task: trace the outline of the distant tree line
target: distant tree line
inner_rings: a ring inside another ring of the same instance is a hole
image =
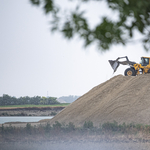
[[[80,97],[81,96],[68,95],[70,96],[64,96],[57,98],[60,100],[62,100],[66,102],[67,103],[71,103]]]
[[[10,96],[6,94],[3,94],[2,98],[1,96],[0,99],[0,104],[1,106],[8,105],[23,105],[27,104],[42,105],[46,105],[55,104],[59,104],[59,103],[56,99],[58,98],[54,97],[43,97],[39,96],[29,97],[30,96],[21,97],[17,98],[13,96],[13,97]]]

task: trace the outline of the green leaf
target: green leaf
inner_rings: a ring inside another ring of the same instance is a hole
[[[31,3],[38,6],[39,4],[40,6],[40,0],[30,0]]]
[[[47,14],[53,10],[54,10],[54,7],[53,0],[44,0],[44,7],[43,7],[46,14]]]

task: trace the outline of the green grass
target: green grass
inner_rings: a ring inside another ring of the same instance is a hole
[[[0,108],[5,108],[10,107],[14,108],[12,107],[59,107],[64,106],[64,107],[69,105],[69,103],[61,103],[61,104],[47,105],[10,105],[4,106],[0,106]]]

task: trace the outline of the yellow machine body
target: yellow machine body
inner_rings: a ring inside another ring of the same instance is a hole
[[[125,65],[129,65],[130,67],[131,68],[127,68],[124,73],[125,76],[135,76],[139,74],[143,74],[150,73],[150,57],[141,57],[141,61],[140,63],[136,63],[131,61],[130,62],[127,56],[123,57],[119,57],[115,60],[109,60],[109,62],[114,71],[115,72],[119,66],[120,64]],[[119,59],[123,59],[121,58],[126,58],[126,61],[119,61]]]
[[[133,65],[133,66],[136,71],[136,75],[140,74],[140,68],[141,70],[142,75],[143,74],[150,73],[150,57],[141,57],[141,63],[139,64],[137,63]]]

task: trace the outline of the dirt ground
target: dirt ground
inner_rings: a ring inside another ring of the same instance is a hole
[[[50,120],[51,125],[52,124],[56,122],[54,121],[58,121],[62,123],[65,122],[65,123],[72,122],[77,126],[82,126],[85,122],[86,121],[92,121],[94,124],[94,126],[99,126],[99,124],[102,124],[109,121],[109,122],[113,122],[114,120],[120,124],[124,123],[146,124],[150,124],[150,83],[150,74],[145,74],[143,75],[133,76],[129,77],[120,75],[116,76],[105,82],[95,87],[91,90],[79,98],[64,109],[60,113]]]

